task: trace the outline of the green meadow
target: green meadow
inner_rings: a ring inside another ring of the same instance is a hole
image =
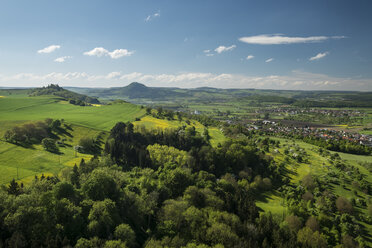
[[[108,105],[87,106],[83,107],[70,104],[66,101],[63,101],[59,98],[49,96],[33,97],[15,97],[4,97],[0,98],[0,121],[30,121],[43,120],[47,118],[58,119],[64,119],[66,122],[100,130],[110,130],[118,121],[134,121],[135,119],[144,115],[145,111],[138,106],[127,103]]]
[[[115,124],[120,121],[124,122],[131,121],[137,126],[143,126],[148,129],[165,128],[176,128],[183,125],[187,125],[185,121],[180,122],[176,120],[171,121],[159,119],[149,116],[145,116],[145,110],[139,106],[128,103],[123,103],[107,105],[81,106],[73,105],[57,97],[47,96],[29,97],[23,94],[16,94],[8,95],[4,94],[0,99],[0,184],[9,183],[13,178],[26,183],[33,179],[35,175],[40,176],[43,174],[46,176],[56,175],[64,168],[80,162],[82,158],[89,159],[90,155],[75,153],[73,147],[79,143],[80,138],[85,137],[95,137],[101,132],[108,133]],[[15,126],[24,123],[35,121],[45,120],[47,118],[58,119],[62,119],[67,123],[71,125],[70,136],[60,136],[66,139],[66,146],[60,148],[61,154],[55,154],[45,151],[41,145],[35,145],[31,148],[26,148],[5,142],[2,138],[5,132]],[[223,142],[225,138],[221,131],[216,127],[209,127],[212,145],[216,145]],[[204,126],[197,121],[193,121],[189,124],[194,126],[198,132],[203,132]]]
[[[26,148],[8,143],[0,140],[0,184],[9,183],[13,178],[26,183],[32,180],[35,175],[40,176],[44,173],[44,176],[51,176],[56,175],[65,167],[72,167],[75,163],[78,164],[82,159],[89,160],[92,156],[75,152],[73,146],[77,145],[80,139],[80,138],[88,136],[95,137],[100,132],[95,130],[79,126],[72,125],[69,132],[71,136],[61,135],[61,137],[66,139],[65,146],[60,148],[60,154],[51,153],[44,150],[41,145],[35,145],[31,148]]]
[[[32,121],[36,121],[43,120],[47,118],[58,119],[62,119],[67,123],[71,124],[70,136],[60,137],[66,139],[66,147],[60,147],[60,155],[45,151],[41,145],[35,145],[31,148],[26,148],[8,143],[0,140],[0,184],[7,183],[14,178],[24,182],[30,181],[36,175],[57,175],[65,166],[72,166],[76,163],[78,164],[82,158],[89,159],[90,155],[75,153],[73,146],[77,145],[80,139],[87,136],[94,137],[102,131],[109,131],[118,121],[133,121],[137,118],[143,116],[145,112],[138,106],[128,103],[109,105],[99,105],[82,107],[73,105],[56,97],[49,96],[33,97],[29,97],[22,95],[13,95],[0,97],[0,137],[2,138],[5,131],[16,125]]]

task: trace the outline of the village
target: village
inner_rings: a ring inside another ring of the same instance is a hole
[[[366,135],[353,132],[348,132],[344,130],[338,130],[328,127],[327,128],[314,126],[309,126],[283,125],[282,123],[274,121],[268,120],[260,120],[246,125],[249,131],[258,130],[262,131],[268,134],[281,135],[279,136],[302,137],[309,137],[320,138],[326,140],[345,140],[353,142],[358,144],[367,146],[372,147],[372,135]]]

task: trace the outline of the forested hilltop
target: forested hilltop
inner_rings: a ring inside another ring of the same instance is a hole
[[[330,181],[323,177],[315,177],[310,174],[305,175],[298,184],[289,183],[286,173],[286,163],[278,164],[269,154],[283,146],[277,140],[249,138],[231,139],[216,147],[210,146],[208,133],[200,134],[193,127],[161,131],[135,130],[133,124],[119,122],[111,130],[100,157],[94,157],[88,161],[81,160],[80,164],[66,170],[59,176],[35,178],[30,185],[25,186],[13,181],[0,192],[1,242],[10,247],[148,247],[343,247],[357,247],[357,239],[363,245],[369,236],[360,221],[371,223],[372,203],[364,201],[352,202],[329,191]],[[270,213],[260,214],[255,202],[273,189],[279,189],[289,206],[287,214],[275,219]],[[321,152],[333,159],[335,168],[350,171],[349,175],[364,178],[357,168],[343,163],[339,156]],[[306,152],[302,151],[299,155],[286,157],[287,164],[295,164],[299,156],[307,160]],[[359,185],[362,194],[371,195],[370,183]],[[360,214],[358,208],[368,204],[369,216]]]
[[[334,140],[312,139],[314,134],[335,136],[336,131],[328,130],[320,133],[315,129],[284,126],[262,119],[253,124],[221,122],[212,116],[173,111],[167,108],[138,106],[120,100],[87,106],[72,104],[65,98],[54,95],[29,96],[26,89],[19,93],[5,90],[0,92],[0,171],[3,184],[0,188],[0,247],[166,247],[188,248],[273,247],[370,247],[372,243],[372,157],[368,146],[348,139],[336,144]],[[362,155],[356,151],[364,148]]]
[[[32,96],[53,95],[61,97],[73,104],[84,106],[88,104],[98,104],[100,103],[98,99],[94,97],[91,97],[73,92],[65,89],[61,87],[57,84],[51,84],[46,87],[31,89],[29,93],[31,97]]]

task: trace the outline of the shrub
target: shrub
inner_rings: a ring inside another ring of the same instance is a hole
[[[302,179],[302,185],[308,189],[311,190],[315,188],[315,183],[313,178],[311,174],[309,174],[305,176]]]
[[[42,144],[44,148],[44,149],[50,152],[56,153],[59,152],[59,148],[57,146],[55,142],[56,141],[50,138],[45,138],[42,140]]]
[[[287,216],[285,220],[287,222],[290,229],[295,232],[299,232],[297,231],[302,227],[302,223],[299,217],[292,215],[288,216]]]
[[[345,197],[341,197],[341,196],[337,198],[336,202],[336,206],[338,210],[342,213],[347,213],[351,214],[353,211],[353,207],[351,203]]]

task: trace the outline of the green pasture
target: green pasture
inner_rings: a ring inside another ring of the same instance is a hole
[[[70,104],[55,97],[46,96],[44,97],[4,97],[0,98],[0,121],[26,121],[43,120],[47,118],[58,119],[64,119],[66,122],[100,130],[110,130],[118,121],[134,121],[136,118],[144,115],[145,111],[138,106],[128,103],[108,105],[86,106],[83,107]]]
[[[53,96],[29,97],[21,94],[15,95],[9,95],[3,94],[0,98],[0,184],[8,183],[14,178],[23,182],[28,182],[32,180],[35,175],[57,175],[65,166],[73,166],[76,162],[78,165],[82,158],[88,159],[92,156],[76,153],[72,147],[77,145],[81,137],[94,137],[103,131],[107,133],[117,122],[122,121],[124,122],[131,121],[137,126],[143,126],[148,129],[165,128],[176,128],[182,125],[187,125],[185,121],[180,122],[176,120],[171,121],[158,119],[150,116],[145,116],[145,110],[138,106],[127,103],[107,105],[84,106],[86,107],[72,105],[67,102]],[[45,151],[40,145],[36,145],[31,148],[25,148],[8,143],[2,140],[5,131],[10,129],[16,125],[34,121],[45,120],[46,118],[59,119],[63,119],[65,123],[71,124],[73,130],[67,130],[71,135],[60,135],[60,138],[66,138],[66,146],[60,148],[61,154],[55,154]],[[215,127],[210,127],[209,130],[212,145],[216,145],[223,142],[225,138],[221,131]],[[203,132],[204,126],[196,121],[192,120],[191,123],[195,127],[198,132]],[[140,121],[134,122],[136,118],[140,118]]]
[[[73,146],[77,145],[81,137],[95,137],[100,131],[109,131],[118,121],[134,121],[136,118],[144,115],[144,111],[138,106],[126,103],[122,104],[88,106],[84,107],[72,105],[57,98],[48,96],[42,97],[28,97],[21,95],[12,95],[0,97],[0,137],[2,137],[5,131],[15,126],[26,122],[42,120],[47,118],[58,119],[64,119],[64,121],[72,125],[72,129],[69,136],[59,136],[66,139],[66,146],[60,148],[61,153],[60,155],[47,152],[40,145],[36,145],[31,148],[23,148],[0,140],[0,184],[7,183],[14,178],[23,181],[28,181],[36,175],[44,174],[49,175],[58,174],[59,171],[66,166],[72,166],[83,158],[89,159],[92,156],[80,154],[75,154]]]
[[[43,173],[45,176],[52,175],[57,175],[62,168],[67,167],[72,167],[75,163],[79,164],[82,158],[89,159],[93,156],[75,152],[73,148],[79,141],[83,137],[96,137],[99,133],[99,131],[76,125],[71,125],[72,130],[68,130],[69,135],[60,135],[60,138],[66,139],[64,147],[60,147],[60,154],[51,153],[44,150],[41,145],[35,145],[31,148],[26,148],[8,143],[1,140],[0,143],[0,184],[9,183],[13,178],[22,182],[28,182],[32,180],[35,175],[39,176]]]

